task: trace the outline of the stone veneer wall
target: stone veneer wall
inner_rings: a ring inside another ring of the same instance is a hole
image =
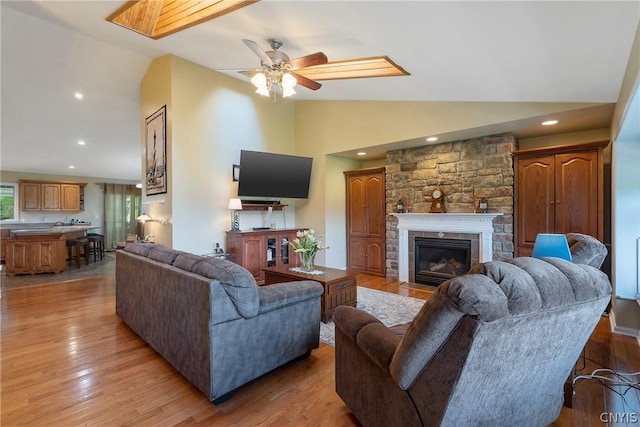
[[[446,211],[452,213],[473,212],[474,197],[487,197],[490,213],[504,213],[494,220],[493,251],[493,260],[502,260],[512,258],[514,253],[513,226],[513,211],[514,207],[513,190],[513,153],[517,147],[517,140],[513,134],[508,133],[414,148],[391,151],[387,153],[386,168],[386,257],[387,277],[398,279],[398,241],[397,218],[389,214],[396,212],[397,200],[402,199],[407,213],[428,213],[432,204],[431,192],[437,187],[444,191]]]

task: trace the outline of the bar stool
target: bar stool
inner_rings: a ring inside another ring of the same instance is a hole
[[[96,233],[87,233],[86,237],[89,242],[89,254],[93,254],[93,261],[96,262],[99,255],[100,260],[103,260],[104,254],[104,236],[100,234]]]
[[[70,267],[75,260],[78,269],[80,266],[81,258],[84,258],[87,265],[89,264],[89,259],[88,255],[89,249],[89,240],[83,237],[83,238],[72,239],[66,240],[67,252],[67,261]],[[73,252],[75,247],[75,253]]]

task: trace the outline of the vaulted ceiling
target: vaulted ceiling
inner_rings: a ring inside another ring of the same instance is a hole
[[[525,1],[501,2],[473,1],[262,1],[156,40],[118,26],[105,20],[123,3],[111,1],[39,1],[1,2],[2,70],[2,133],[0,167],[5,170],[139,180],[140,161],[139,84],[152,58],[170,53],[247,81],[236,69],[259,67],[259,59],[240,40],[251,39],[268,49],[267,39],[274,37],[284,41],[283,51],[293,58],[322,50],[331,61],[385,55],[412,74],[408,76],[328,81],[317,92],[299,88],[295,100],[330,100],[458,102],[584,103],[584,112],[566,112],[559,128],[542,130],[531,123],[512,123],[512,130],[523,137],[606,127],[610,122],[640,17],[640,4],[636,1]],[[80,102],[72,97],[75,91],[82,91],[86,98]],[[87,142],[82,148],[76,144],[80,138]],[[67,169],[70,161],[77,165],[74,170]]]

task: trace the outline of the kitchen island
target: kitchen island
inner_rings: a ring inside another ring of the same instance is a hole
[[[67,256],[66,241],[86,235],[87,230],[100,228],[92,225],[73,225],[71,226],[58,226],[11,229],[9,239],[5,242],[6,258],[5,272],[8,277],[17,274],[59,273],[65,270]]]

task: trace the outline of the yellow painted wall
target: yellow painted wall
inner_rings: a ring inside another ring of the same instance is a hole
[[[157,222],[146,223],[144,229],[146,234],[154,234],[156,243],[169,247],[173,246],[172,237],[172,198],[174,186],[171,180],[172,173],[172,116],[173,110],[171,93],[172,81],[172,56],[167,55],[153,60],[143,78],[140,91],[141,115],[140,119],[141,129],[141,167],[142,175],[141,180],[143,184],[142,193],[142,211],[154,219],[168,218],[169,225],[165,226]],[[145,171],[146,167],[144,157],[145,153],[146,127],[146,118],[150,116],[166,104],[166,145],[167,155],[168,193],[146,197]]]
[[[505,103],[499,102],[488,103],[470,102],[395,102],[333,101],[297,101],[296,106],[296,124],[303,134],[305,144],[313,144],[317,150],[322,149],[325,154],[332,154],[365,147],[388,144],[394,142],[476,128],[574,109],[598,105],[582,103]]]
[[[232,165],[240,163],[240,149],[287,154],[295,154],[294,138],[294,101],[280,99],[275,104],[272,99],[257,96],[251,85],[175,56],[167,56],[154,61],[144,78],[141,91],[142,119],[167,103],[168,126],[167,136],[169,159],[169,189],[166,195],[150,197],[147,201],[165,199],[165,203],[153,203],[146,205],[152,218],[167,217],[172,221],[169,227],[155,223],[151,224],[157,242],[174,248],[201,254],[212,252],[216,242],[225,247],[226,232],[230,227],[229,199],[237,196],[237,184],[231,180]],[[285,214],[277,211],[272,218],[280,228],[291,227],[296,226],[294,201],[283,200],[289,206]],[[240,229],[250,229],[255,226],[264,226],[267,214],[260,212],[240,212]]]

